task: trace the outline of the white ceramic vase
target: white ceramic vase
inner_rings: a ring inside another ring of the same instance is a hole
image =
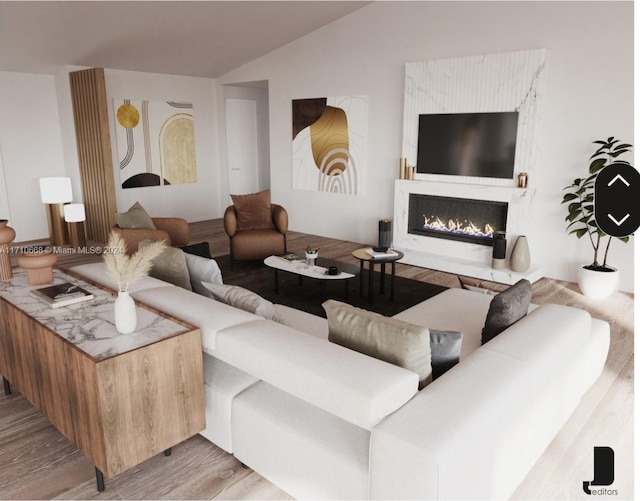
[[[591,270],[584,267],[580,267],[578,281],[580,289],[585,296],[596,299],[602,299],[607,297],[613,293],[617,288],[619,277],[619,272],[616,268],[611,271],[601,271]]]
[[[527,237],[521,234],[517,239],[512,250],[510,261],[510,266],[513,271],[520,273],[526,272],[529,269],[531,261]]]
[[[135,303],[127,291],[119,291],[116,299],[114,303],[114,309],[115,325],[118,332],[122,334],[129,334],[135,331],[137,323],[137,316]]]

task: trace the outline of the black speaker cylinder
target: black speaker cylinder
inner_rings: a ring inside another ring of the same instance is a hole
[[[492,257],[498,259],[506,259],[506,234],[503,232],[495,232],[493,236],[493,250]]]
[[[506,236],[505,232],[499,231],[498,232],[494,232],[493,237],[492,262],[492,268],[497,269],[501,269],[505,268],[506,260],[506,249],[507,245]]]
[[[392,235],[392,220],[388,219],[379,220],[379,228],[378,249],[384,251],[388,250],[391,245]]]

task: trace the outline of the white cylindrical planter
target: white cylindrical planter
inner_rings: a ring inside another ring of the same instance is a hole
[[[305,252],[305,256],[306,264],[311,266],[315,265],[316,261],[318,257],[318,252]]]
[[[114,304],[114,308],[115,326],[118,332],[122,334],[129,334],[135,331],[137,323],[137,316],[135,302],[130,296],[128,291],[119,291]]]
[[[520,273],[526,272],[529,269],[531,261],[527,237],[521,234],[517,239],[512,250],[510,261],[510,266],[513,271]]]
[[[580,267],[578,281],[580,289],[585,296],[596,299],[602,299],[607,297],[613,293],[617,288],[619,277],[619,272],[616,268],[611,271],[601,271],[591,270],[584,267]]]

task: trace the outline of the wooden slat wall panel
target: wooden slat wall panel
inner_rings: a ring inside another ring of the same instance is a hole
[[[70,73],[70,82],[82,187],[87,220],[85,226],[88,239],[106,243],[111,228],[115,222],[116,205],[114,180],[105,83],[103,68],[95,68]]]

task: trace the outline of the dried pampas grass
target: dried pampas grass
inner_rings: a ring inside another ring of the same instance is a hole
[[[149,274],[153,264],[153,259],[162,253],[165,247],[164,242],[155,241],[143,247],[139,248],[137,252],[130,256],[126,254],[127,249],[126,244],[118,232],[112,231],[107,242],[107,246],[104,250],[103,258],[109,275],[118,282],[119,291],[127,291],[129,284]]]

